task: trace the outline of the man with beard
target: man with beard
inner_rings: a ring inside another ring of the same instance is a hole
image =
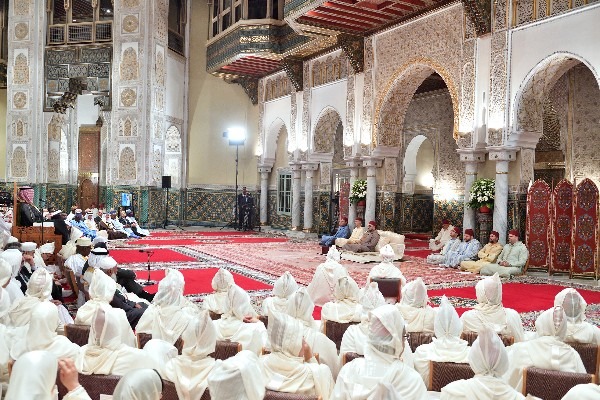
[[[484,246],[478,253],[478,261],[467,260],[460,263],[460,270],[466,271],[478,274],[483,267],[489,264],[494,263],[502,251],[503,247],[502,245],[498,243],[499,235],[498,231],[491,231],[489,237],[489,243]]]

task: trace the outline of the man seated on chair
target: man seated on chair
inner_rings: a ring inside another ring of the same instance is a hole
[[[354,222],[355,226],[349,239],[343,238],[337,238],[334,242],[337,247],[341,247],[348,243],[355,244],[359,243],[366,229],[363,226],[363,218],[357,217]]]
[[[339,226],[335,232],[331,235],[323,235],[319,244],[322,246],[329,246],[333,245],[336,239],[341,238],[345,239],[349,237],[350,231],[349,233],[348,221],[347,217],[342,216],[339,220]]]
[[[519,239],[519,232],[516,230],[510,230],[508,236],[509,243],[505,245],[497,260],[497,263],[485,265],[481,270],[479,274],[483,275],[490,276],[497,272],[502,277],[508,277],[521,274],[529,256],[528,250],[524,244]]]
[[[429,249],[435,252],[442,250],[445,244],[449,241],[451,237],[451,233],[454,228],[447,219],[442,219],[442,228],[438,234],[434,239],[430,239],[429,244]]]
[[[448,254],[443,264],[439,264],[446,267],[457,268],[461,262],[467,260],[471,260],[475,258],[481,246],[479,241],[474,238],[474,231],[471,229],[465,229],[463,236],[463,241],[458,248],[456,252]]]
[[[342,248],[342,250],[347,251],[360,253],[361,252],[371,252],[375,251],[375,247],[379,241],[380,236],[376,228],[376,221],[370,221],[367,227],[367,232],[365,232],[359,242],[355,244],[351,243],[345,244]]]
[[[478,261],[467,260],[460,263],[460,270],[466,271],[474,273],[479,273],[482,268],[487,265],[495,262],[501,252],[502,252],[503,246],[498,243],[499,235],[498,231],[491,231],[489,237],[489,242],[477,253]]]
[[[461,241],[459,237],[461,232],[460,228],[454,226],[450,233],[450,240],[446,242],[446,243],[439,254],[431,254],[426,257],[426,263],[436,265],[444,263],[447,256],[449,254],[456,252],[461,243]]]
[[[81,237],[75,241],[76,249],[76,253],[70,256],[66,259],[64,264],[67,269],[73,272],[75,281],[71,282],[74,285],[78,287],[78,296],[77,305],[80,306],[84,304],[89,298],[88,292],[82,279],[83,275],[83,268],[91,251],[92,243],[90,239],[86,237]]]

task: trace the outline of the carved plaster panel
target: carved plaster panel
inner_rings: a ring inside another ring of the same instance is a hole
[[[355,102],[355,97],[354,93],[355,85],[355,76],[356,75],[352,74],[348,77],[347,81],[346,108],[347,106],[346,115],[346,122],[344,131],[343,144],[347,146],[354,144],[354,124]]]
[[[331,182],[331,163],[320,163],[320,168],[319,166],[320,174],[320,184],[323,185],[329,185]]]
[[[14,29],[14,36],[17,41],[25,40],[29,39],[29,26],[28,22],[19,22],[15,24]]]
[[[59,150],[53,148],[48,151],[48,180],[52,182],[58,182],[60,176],[59,171],[60,173],[60,155]]]
[[[164,54],[164,50],[161,46],[157,46],[155,66],[156,81],[157,85],[165,87],[166,74],[165,59]]]
[[[132,145],[132,147],[128,146],[123,146],[119,154],[118,168],[118,172],[119,180],[124,181],[135,181],[137,178],[137,168],[135,152],[135,146]]]
[[[320,116],[314,130],[313,146],[314,152],[325,153],[329,153],[333,152],[333,146],[337,128],[341,121],[340,117],[336,110],[329,108]]]
[[[13,108],[16,109],[23,109],[27,107],[28,97],[28,93],[24,91],[15,91],[13,95],[12,100]]]
[[[127,47],[123,52],[120,65],[120,77],[122,81],[128,81],[137,80],[139,76],[138,73],[139,69],[138,58],[136,50],[132,47]]]
[[[373,37],[365,38],[365,56],[364,87],[363,91],[364,95],[363,100],[363,106],[361,126],[361,144],[370,143],[372,134],[372,122],[374,90],[373,83],[373,68],[374,60]],[[363,150],[363,154],[367,154],[370,152]]]
[[[20,144],[18,145],[14,145],[11,157],[11,163],[10,161],[11,171],[11,177],[18,179],[23,179],[28,177],[28,165],[26,151],[26,144]]]
[[[153,147],[152,166],[152,171],[151,178],[153,182],[160,182],[162,174],[162,158],[161,147],[156,145]]]
[[[166,139],[165,143],[166,147],[165,152],[168,153],[174,153],[181,154],[182,150],[181,145],[181,138],[179,130],[176,126],[173,125],[168,128],[166,135]]]
[[[303,102],[302,131],[300,140],[295,143],[294,150],[298,142],[301,143],[301,146],[305,146],[308,142],[309,133],[310,127],[310,114],[309,112],[311,96],[311,83],[309,71],[310,71],[310,67],[309,63],[305,62],[304,65],[303,77],[304,79]]]
[[[139,33],[139,21],[137,13],[136,15],[127,15],[123,17],[122,24],[122,33],[127,34]]]
[[[493,4],[494,10],[493,9],[494,14],[493,19],[494,17],[493,26],[493,32],[500,31],[506,29],[508,25],[508,9],[507,0],[495,0]]]
[[[125,7],[130,8],[138,7],[140,4],[140,0],[124,0],[123,3]]]
[[[290,81],[287,75],[280,75],[273,77],[266,79],[265,96],[265,101],[269,101],[277,98],[289,95],[291,92],[292,86]]]
[[[32,0],[15,0],[14,3],[14,14],[18,16],[25,16],[29,15],[30,11],[30,5]]]
[[[29,74],[30,76],[29,63],[27,54],[27,50],[19,50],[19,52],[16,56],[14,60],[13,73],[13,84],[18,85],[25,85],[29,84]],[[15,54],[17,51],[15,49]]]
[[[395,185],[397,178],[397,162],[396,158],[389,158],[389,157],[384,159],[384,185]]]
[[[119,97],[120,101],[120,105],[123,107],[135,107],[137,102],[137,95],[136,88],[125,88],[121,90],[120,89],[120,93]]]
[[[128,117],[119,119],[119,136],[126,137],[133,137],[138,136],[138,122],[137,118],[133,117]]]

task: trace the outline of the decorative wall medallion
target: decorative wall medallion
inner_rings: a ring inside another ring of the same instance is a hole
[[[577,267],[579,267],[581,271],[585,272],[589,270],[593,271],[594,261],[594,252],[590,246],[585,243],[577,248],[575,252],[575,256]]]
[[[136,91],[131,88],[127,88],[122,91],[120,96],[121,104],[125,107],[131,107],[135,105],[136,103]]]
[[[27,38],[29,33],[29,28],[27,23],[25,22],[20,22],[15,25],[14,31],[15,37],[18,40],[23,40]]]
[[[137,32],[139,27],[139,23],[138,18],[134,15],[129,15],[125,16],[122,22],[122,28],[124,32],[129,33],[133,33]]]
[[[578,218],[576,228],[577,234],[582,240],[586,241],[592,239],[594,235],[595,231],[595,226],[594,219],[588,214],[584,214]]]
[[[26,93],[22,92],[16,92],[13,97],[13,104],[15,108],[20,109],[24,109],[27,104],[27,97]]]

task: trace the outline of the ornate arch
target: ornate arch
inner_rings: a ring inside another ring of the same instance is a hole
[[[181,145],[181,136],[179,130],[176,126],[172,125],[167,129],[165,143],[166,149],[166,153],[176,153],[180,154],[182,152]]]
[[[328,106],[322,110],[318,118],[314,128],[312,138],[313,148],[313,152],[322,153],[332,153],[334,150],[334,141],[338,125],[343,122],[337,110],[330,106]]]
[[[273,165],[275,160],[277,148],[277,143],[281,132],[283,128],[288,132],[287,128],[284,121],[280,118],[276,118],[270,125],[266,132],[266,137],[264,142],[264,146],[261,162],[263,164],[271,166]]]
[[[566,72],[577,64],[582,63],[590,69],[594,75],[600,88],[600,77],[588,61],[574,54],[561,52],[552,55],[541,61],[530,71],[517,92],[515,99],[515,103],[513,121],[514,128],[511,140],[517,142],[521,139],[522,134],[526,132],[536,134],[536,140],[543,132],[544,102],[550,91],[556,83]]]
[[[453,134],[454,139],[458,140],[459,114],[459,98],[457,89],[458,85],[453,80],[448,70],[432,59],[426,58],[417,58],[409,61],[397,69],[388,82],[377,104],[375,112],[375,122],[372,133],[372,147],[380,145],[391,147],[400,147],[405,115],[414,94],[423,81],[432,73],[437,72],[445,82],[451,97],[454,115]]]

